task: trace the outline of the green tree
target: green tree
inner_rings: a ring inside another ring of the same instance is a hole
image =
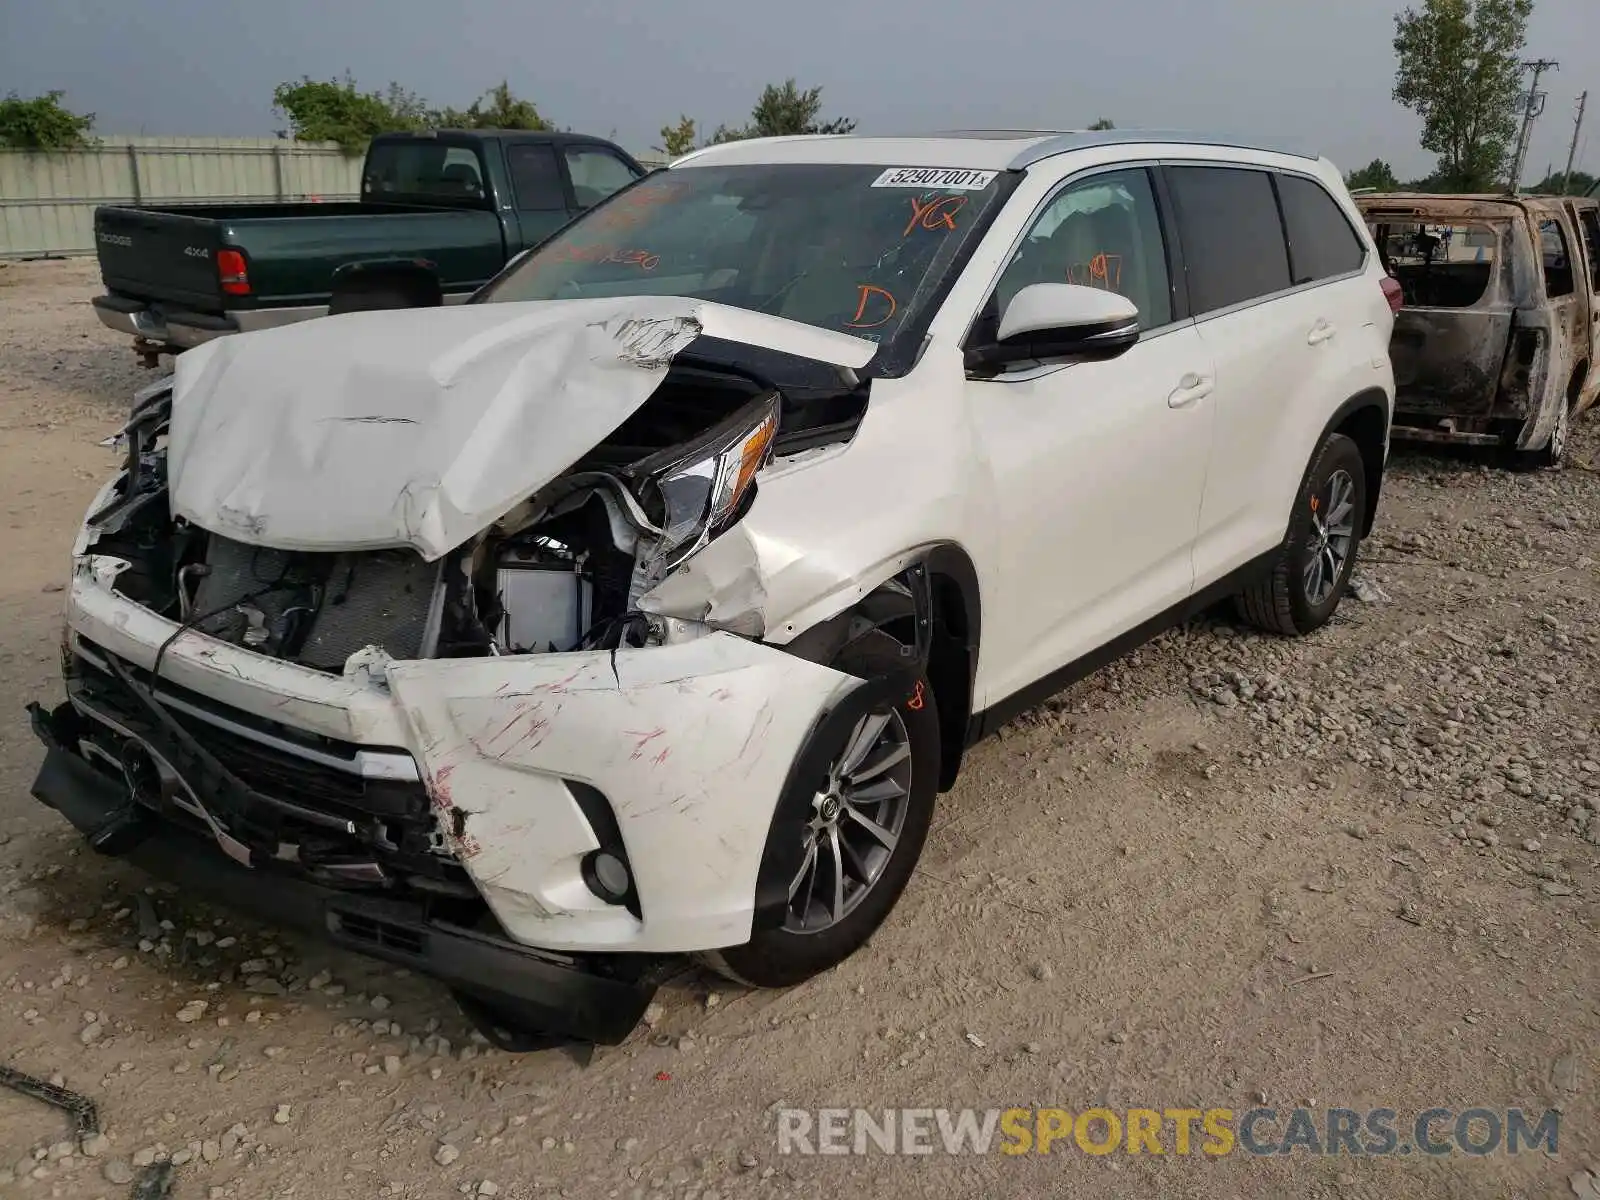
[[[348,72],[342,80],[317,81],[305,76],[297,83],[281,82],[273,92],[273,108],[288,118],[290,134],[298,141],[335,141],[349,154],[360,154],[373,136],[385,132],[427,128],[429,113],[420,98],[393,82],[385,92],[361,92]]]
[[[681,115],[676,125],[665,125],[660,129],[661,145],[656,148],[670,158],[677,158],[696,148],[697,134],[696,122],[686,115]]]
[[[1115,125],[1109,118],[1100,117],[1087,127],[1089,131],[1105,131],[1115,129]]]
[[[65,92],[55,89],[40,96],[24,99],[14,90],[0,101],[0,146],[41,151],[64,150],[81,147],[90,143],[89,131],[93,126],[95,113],[77,114],[60,104]]]
[[[1390,165],[1384,160],[1376,158],[1364,167],[1347,175],[1346,184],[1350,189],[1369,188],[1385,192],[1399,190],[1399,183]]]
[[[752,110],[750,123],[742,128],[718,127],[710,139],[714,144],[748,138],[816,134],[849,134],[856,126],[854,119],[839,117],[824,121],[820,119],[822,87],[818,86],[803,91],[798,88],[795,80],[791,78],[780,85],[767,84]]]
[[[1537,194],[1582,196],[1587,194],[1596,182],[1596,177],[1584,171],[1574,170],[1569,177],[1559,171],[1553,172],[1544,179],[1531,186],[1530,191]]]
[[[1521,80],[1520,57],[1534,0],[1423,0],[1421,11],[1409,8],[1396,16],[1394,47],[1398,62],[1393,98],[1415,112],[1424,122],[1420,145],[1438,155],[1436,175],[1445,191],[1489,191],[1504,179],[1516,131]]]
[[[555,128],[538,111],[533,102],[516,97],[511,91],[507,81],[503,80],[464,110],[448,108],[429,114],[429,125],[445,128],[549,130]]]

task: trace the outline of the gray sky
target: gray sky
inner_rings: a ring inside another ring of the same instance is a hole
[[[615,138],[636,153],[656,144],[661,124],[687,112],[706,129],[743,122],[763,84],[793,75],[803,86],[822,85],[827,114],[855,116],[862,132],[917,132],[965,126],[1078,127],[1104,114],[1120,124],[1290,137],[1349,169],[1384,156],[1403,178],[1426,172],[1433,160],[1416,145],[1417,122],[1391,101],[1393,0],[1211,0],[1129,0],[1091,5],[1053,0],[812,0],[784,6],[727,0],[462,0],[445,4],[381,0],[0,0],[0,92],[66,89],[71,107],[96,112],[99,133],[263,136],[282,123],[270,111],[270,92],[279,80],[352,73],[367,88],[398,80],[436,104],[462,105],[503,77],[558,124]],[[1527,53],[1562,61],[1548,81],[1549,107],[1536,129],[1525,179],[1564,165],[1576,94],[1591,88],[1589,151],[1579,163],[1600,171],[1600,20],[1593,0],[1537,0]]]

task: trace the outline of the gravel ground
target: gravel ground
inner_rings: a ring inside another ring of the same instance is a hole
[[[786,993],[746,993],[686,970],[630,1041],[581,1062],[564,1052],[512,1057],[483,1046],[433,984],[191,903],[118,862],[95,859],[26,793],[40,755],[19,710],[30,696],[56,697],[60,594],[72,529],[111,456],[99,446],[143,376],[126,345],[93,322],[90,263],[0,266],[0,675],[15,706],[0,726],[0,1044],[3,1061],[94,1097],[105,1134],[75,1148],[58,1113],[0,1091],[0,1195],[121,1198],[143,1164],[176,1163],[176,1197],[824,1197],[846,1186],[871,1194],[1235,1197],[1555,1196],[1583,1190],[1600,1154],[1593,1085],[1600,1037],[1595,936],[1600,858],[1600,422],[1579,427],[1574,465],[1561,473],[1507,474],[1478,459],[1395,455],[1377,533],[1362,550],[1363,591],[1325,631],[1291,643],[1210,618],[1169,634],[1025,715],[972,754],[897,913],[868,950],[829,975]],[[1106,1155],[821,1158],[778,1155],[774,1115],[780,1106],[1249,1107],[1556,1107],[1563,1113],[1558,1154],[1378,1158]]]

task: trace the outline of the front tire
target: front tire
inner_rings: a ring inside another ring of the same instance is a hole
[[[803,839],[805,847],[799,873],[790,881],[783,926],[758,931],[746,945],[704,953],[700,957],[715,971],[749,987],[790,987],[837,965],[866,943],[887,917],[906,886],[919,857],[931,823],[938,786],[940,759],[939,722],[934,694],[925,676],[918,674],[908,694],[865,715],[843,737],[831,756],[825,777],[818,779]],[[830,666],[850,674],[868,678],[904,668],[899,642],[883,632],[872,632],[847,646]],[[792,825],[775,825],[770,837],[792,835]]]
[[[1306,474],[1290,518],[1288,534],[1267,576],[1235,596],[1236,609],[1243,620],[1263,630],[1294,636],[1309,634],[1330,620],[1347,588],[1354,565],[1367,510],[1364,462],[1354,440],[1334,432],[1325,439]]]

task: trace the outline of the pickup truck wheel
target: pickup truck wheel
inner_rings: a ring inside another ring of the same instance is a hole
[[[1258,628],[1287,635],[1303,635],[1323,626],[1332,616],[1348,584],[1354,565],[1366,511],[1364,462],[1354,440],[1334,432],[1324,441],[1306,474],[1290,519],[1288,534],[1268,575],[1236,596],[1236,608],[1242,619]]]
[[[713,970],[750,987],[784,987],[797,984],[840,963],[864,944],[888,916],[911,876],[930,828],[938,784],[940,756],[939,725],[934,695],[926,679],[918,676],[910,696],[867,714],[848,731],[833,752],[825,777],[818,780],[803,835],[804,851],[800,869],[790,882],[783,926],[758,932],[748,944],[700,955]],[[903,668],[898,641],[878,631],[846,647],[832,665],[853,675],[870,676]]]

